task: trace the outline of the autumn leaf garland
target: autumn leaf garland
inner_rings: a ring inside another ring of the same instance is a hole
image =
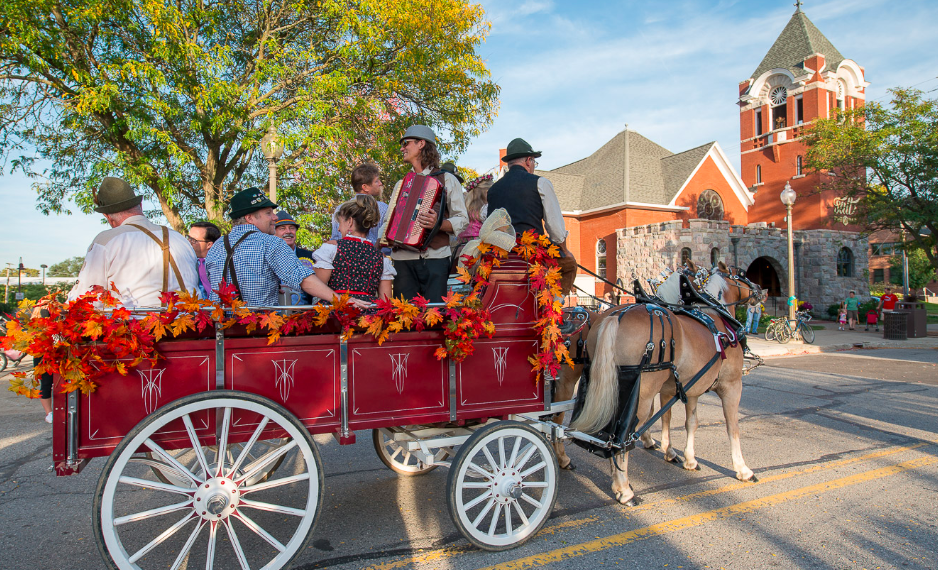
[[[461,267],[457,279],[471,287],[467,293],[451,292],[444,298],[444,307],[434,307],[420,295],[408,302],[402,298],[378,300],[375,310],[364,312],[350,304],[348,296],[333,299],[333,303],[283,315],[273,311],[254,312],[246,308],[231,286],[223,283],[219,290],[220,305],[185,293],[167,292],[160,297],[166,309],[137,318],[119,304],[115,291],[97,287],[69,304],[58,301],[52,294],[35,303],[27,300],[20,304],[20,320],[8,323],[6,337],[0,337],[0,345],[43,357],[34,374],[57,373],[64,379],[61,391],[91,393],[97,388],[96,381],[110,372],[123,375],[146,360],[154,365],[159,356],[155,344],[166,337],[178,337],[190,331],[201,333],[218,322],[226,329],[239,324],[249,333],[265,329],[270,345],[285,335],[305,334],[325,326],[331,317],[339,323],[342,338],[347,339],[355,332],[372,335],[380,346],[398,331],[420,331],[443,323],[444,344],[437,349],[434,356],[461,362],[474,353],[474,341],[484,335],[491,338],[496,330],[489,313],[482,305],[482,295],[494,268],[509,254],[503,249],[482,243],[477,258],[464,256],[465,266],[474,269],[473,273]],[[529,263],[528,277],[538,305],[538,319],[533,326],[540,336],[539,351],[528,358],[539,382],[545,371],[556,377],[563,362],[573,366],[559,329],[562,317],[559,285],[558,248],[545,237],[527,231],[512,251]],[[28,397],[38,397],[38,380],[27,380],[25,373],[15,373],[9,390]],[[33,309],[38,306],[46,310],[48,316],[41,316]]]

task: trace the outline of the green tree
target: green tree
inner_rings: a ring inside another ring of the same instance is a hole
[[[33,178],[41,212],[63,212],[69,197],[86,213],[93,207],[93,190],[104,175],[120,175],[147,194],[174,228],[182,232],[188,219],[222,220],[229,196],[246,185],[266,186],[268,169],[258,143],[271,124],[280,131],[286,150],[278,165],[283,188],[278,188],[279,201],[295,213],[329,211],[345,185],[350,171],[359,160],[376,161],[390,180],[405,170],[399,159],[398,138],[409,124],[426,123],[442,134],[441,152],[456,155],[494,119],[498,90],[477,50],[490,28],[482,8],[462,0],[188,0],[87,0],[80,2],[6,0],[0,4],[0,156]]]
[[[910,290],[920,289],[929,283],[938,279],[935,268],[931,266],[930,262],[926,255],[922,250],[915,249],[907,252],[909,275],[909,286]],[[902,285],[903,277],[903,267],[901,254],[890,257],[890,280],[897,284]]]
[[[77,277],[85,258],[81,256],[77,256],[52,265],[47,269],[47,275],[51,277]]]
[[[922,251],[932,268],[938,268],[938,253],[935,249],[935,238],[938,234],[938,101],[925,99],[921,91],[911,89],[894,89],[890,106],[872,102],[863,107],[838,113],[830,118],[817,120],[807,133],[807,167],[832,173],[823,185],[846,197],[858,200],[856,216],[853,221],[871,231],[886,229],[907,235],[913,249]],[[923,228],[930,230],[930,235],[920,235]]]

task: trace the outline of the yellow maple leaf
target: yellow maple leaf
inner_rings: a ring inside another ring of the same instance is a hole
[[[261,318],[261,326],[265,327],[272,331],[275,331],[280,329],[284,322],[284,319],[278,313],[274,312],[270,312],[264,314]]]
[[[268,345],[274,344],[276,342],[282,337],[278,329],[272,329],[268,334]]]
[[[457,274],[458,274],[457,278],[460,282],[465,283],[469,283],[471,280],[471,274],[463,267],[461,266],[457,268]]]
[[[434,356],[439,360],[446,358],[448,354],[446,348],[441,346],[436,349],[434,353]]]
[[[438,309],[432,308],[427,310],[423,317],[425,324],[429,326],[433,326],[441,322],[442,322],[443,318]]]
[[[173,336],[178,336],[187,330],[195,330],[195,325],[193,317],[187,314],[179,314],[172,324],[172,330]]]
[[[84,335],[96,340],[102,335],[103,331],[101,323],[95,320],[88,320],[90,321],[85,321],[83,329],[84,329]]]

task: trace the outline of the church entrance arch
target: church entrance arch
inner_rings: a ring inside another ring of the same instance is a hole
[[[752,282],[757,284],[772,297],[778,297],[782,296],[781,285],[779,277],[781,266],[778,261],[770,257],[764,256],[756,259],[750,264],[746,271],[746,277]]]

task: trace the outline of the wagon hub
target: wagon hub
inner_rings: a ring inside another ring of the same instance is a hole
[[[494,489],[496,494],[496,498],[506,503],[515,500],[520,499],[523,493],[520,476],[516,473],[508,472],[499,472],[495,480]]]
[[[197,488],[193,498],[193,506],[199,516],[205,520],[216,521],[230,516],[238,506],[240,494],[238,487],[232,480],[224,477],[209,478]]]

